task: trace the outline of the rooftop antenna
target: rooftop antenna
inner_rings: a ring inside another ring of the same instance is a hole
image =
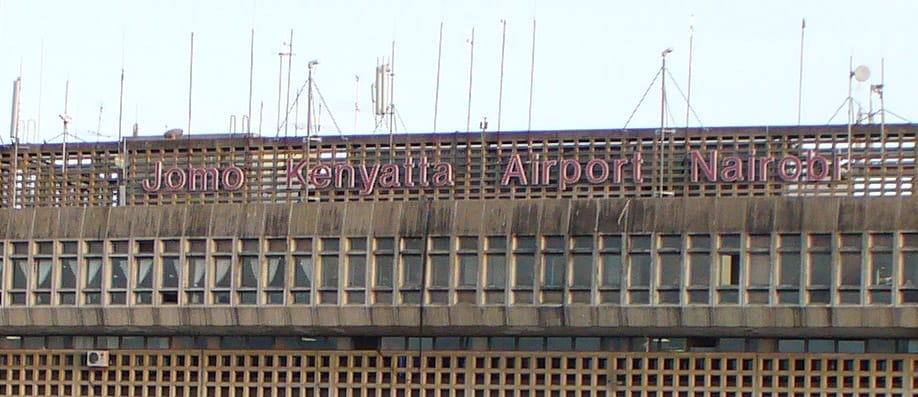
[[[191,32],[190,37],[190,45],[189,68],[189,91],[188,98],[188,119],[187,128],[189,140],[192,130],[191,131],[192,110],[192,98],[193,76],[194,43],[194,32]]]
[[[395,118],[396,114],[394,100],[394,75],[395,77],[394,69],[395,61],[394,63],[395,55],[395,40],[393,40],[391,44],[390,66],[389,73],[389,120],[390,144],[392,141],[391,135],[395,132],[396,126]]]
[[[692,78],[693,52],[694,24],[695,15],[690,15],[689,38],[688,68],[687,94],[686,99],[685,126],[687,130],[689,126],[691,106],[690,103],[691,98]]]
[[[43,69],[44,47],[44,38],[42,37],[41,41],[39,73],[38,105],[36,123],[35,133],[34,140],[37,142],[39,139],[39,134],[41,130],[40,126],[41,120],[42,99],[43,83]]]
[[[18,137],[19,119],[19,105],[21,89],[21,77],[18,77],[13,84],[13,91],[10,134],[11,142],[12,140],[13,151],[10,174],[10,179],[14,182],[9,184],[9,198],[8,206],[13,208],[17,207],[16,202],[17,195],[16,190],[17,183],[15,183],[17,178],[18,158],[18,151],[19,141]]]
[[[355,91],[354,114],[354,126],[353,131],[356,132],[358,131],[359,109],[359,75],[355,74]]]
[[[69,78],[65,83],[65,92],[64,113],[59,115],[59,117],[63,124],[63,132],[51,139],[53,140],[59,137],[62,137],[62,148],[63,158],[62,171],[65,178],[67,173],[68,163],[68,154],[67,149],[68,137],[71,137],[80,141],[84,141],[77,136],[69,133],[69,126],[72,120],[72,116],[68,113],[69,103]]]
[[[847,100],[848,104],[847,144],[848,150],[847,159],[847,163],[849,167],[851,166],[852,156],[852,142],[853,138],[852,129],[852,124],[856,121],[855,118],[853,104],[854,102],[852,94],[852,80],[856,80],[859,82],[866,82],[870,77],[870,69],[866,66],[860,65],[856,68],[852,68],[853,64],[853,57],[849,57],[849,67],[848,92],[848,96]]]
[[[314,67],[320,63],[316,60],[313,60],[308,63],[308,76],[307,81],[308,85],[307,96],[307,124],[306,128],[308,137],[312,135],[313,129],[313,109],[314,105],[313,96],[313,80],[312,75]]]
[[[282,100],[283,63],[284,57],[293,57],[292,48],[292,44],[284,41],[283,45],[287,48],[287,52],[278,52],[279,59],[278,84],[277,106],[276,135],[278,137],[282,126],[281,113],[281,98]],[[288,83],[290,79],[289,76],[290,75],[289,66],[288,67]],[[288,85],[288,106],[289,104],[289,83]],[[292,42],[292,29],[291,31],[291,42]]]
[[[436,75],[435,96],[434,108],[433,127],[433,132],[436,132],[437,128],[438,109],[441,67],[442,52],[443,30],[444,23],[441,20],[439,35],[438,47],[437,60],[437,71]]]
[[[885,76],[885,59],[881,57],[881,63],[880,84],[874,88],[879,97],[880,105],[881,132],[881,136],[885,138],[885,116],[886,110],[884,100]]]
[[[501,132],[502,110],[503,84],[504,76],[505,53],[506,41],[506,33],[507,21],[501,18],[502,30],[500,70],[498,108],[498,116],[497,131]]]
[[[475,31],[474,26],[471,31],[471,37],[467,41],[470,45],[469,75],[468,94],[467,117],[467,128],[466,132],[470,132],[470,124],[471,106],[472,98],[473,76],[474,52]]]
[[[529,93],[529,102],[528,115],[527,130],[531,131],[532,112],[533,94],[534,73],[536,41],[536,20],[533,18],[532,33],[531,58],[530,76]]]
[[[21,83],[21,77],[18,77],[13,83],[12,104],[11,115],[10,136],[12,143],[17,144],[18,142],[20,109]]]
[[[797,106],[797,125],[799,126],[801,123],[802,95],[803,76],[804,54],[804,37],[806,24],[805,23],[805,18],[803,18],[801,23],[800,44],[799,67],[798,85]]]
[[[659,158],[658,162],[659,172],[659,189],[658,194],[662,197],[664,189],[663,183],[664,175],[664,169],[663,164],[664,160],[666,116],[667,99],[666,96],[666,57],[674,51],[671,47],[661,51],[661,101],[660,120],[659,143]]]
[[[250,48],[249,83],[248,110],[246,122],[244,127],[246,131],[246,134],[251,135],[252,106],[253,102],[253,81],[254,59],[254,41],[255,35],[254,28],[251,29]]]
[[[372,87],[373,91],[374,112],[376,121],[374,130],[378,130],[384,123],[388,123],[388,118],[390,111],[390,97],[389,93],[391,81],[389,77],[391,66],[384,57],[377,59],[377,65],[375,71],[375,81]]]
[[[285,109],[289,109],[290,95],[291,76],[292,62],[292,58],[293,54],[292,50],[293,46],[293,28],[290,31],[290,39],[289,43],[286,43],[288,47],[288,58],[287,81],[286,100],[286,104]],[[284,123],[284,127],[285,137],[287,136],[289,116],[289,110],[285,116]]]
[[[122,130],[123,114],[124,80],[124,69],[122,66],[121,73],[120,82],[119,99],[118,122],[118,127],[117,129],[118,135],[119,142],[122,138]]]

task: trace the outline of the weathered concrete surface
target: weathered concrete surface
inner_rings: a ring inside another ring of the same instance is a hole
[[[446,201],[186,205],[151,207],[87,208],[0,210],[0,235],[8,241],[202,237],[237,238],[321,236],[325,237],[457,235],[587,235],[595,233],[721,233],[918,231],[918,198],[790,198],[765,197],[759,198],[702,198]],[[333,306],[324,305],[286,306],[255,306],[11,307],[0,308],[0,332],[11,334],[241,333],[254,334],[293,333],[308,329],[330,334],[381,335],[425,333],[479,335],[520,334],[623,335],[773,335],[879,337],[918,336],[918,306],[610,306],[606,305],[484,306],[463,304],[451,306]]]

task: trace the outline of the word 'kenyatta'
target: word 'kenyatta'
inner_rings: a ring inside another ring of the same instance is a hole
[[[370,195],[377,189],[390,189],[416,187],[443,187],[455,185],[453,166],[447,162],[434,162],[423,156],[417,159],[408,156],[401,164],[391,163],[370,165],[364,164],[354,165],[342,162],[310,164],[306,159],[287,159],[284,172],[288,189],[297,184],[304,188],[325,189],[359,189],[359,194]],[[687,158],[691,182],[765,182],[771,179],[786,181],[815,181],[828,179],[841,180],[841,169],[838,156],[833,155],[831,161],[825,156],[808,151],[804,158],[789,153],[782,157],[758,156],[754,150],[745,156],[732,155],[722,156],[718,150],[707,151],[707,155],[698,150],[691,150]],[[544,159],[538,154],[533,154],[524,160],[520,154],[513,154],[500,172],[500,186],[556,186],[563,190],[572,185],[585,182],[591,184],[613,183],[618,184],[628,181],[635,184],[644,184],[644,158],[642,152],[635,152],[629,157],[609,159],[593,158],[585,162],[575,159]],[[233,191],[241,189],[245,182],[244,171],[237,166],[199,168],[191,167],[185,169],[175,166],[164,171],[162,162],[156,162],[152,180],[143,180],[142,187],[145,192],[170,191]]]

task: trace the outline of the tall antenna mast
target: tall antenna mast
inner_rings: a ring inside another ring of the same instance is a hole
[[[433,118],[433,132],[437,132],[438,105],[439,101],[440,76],[441,72],[442,47],[443,37],[443,28],[444,24],[442,21],[440,25],[438,48],[436,81],[435,90],[434,117]]]
[[[471,37],[469,41],[470,47],[469,75],[468,95],[467,114],[467,128],[466,132],[470,132],[470,115],[471,111],[472,91],[473,75],[474,53],[475,30],[473,26],[471,33]]]
[[[497,132],[501,132],[502,108],[503,84],[504,76],[505,53],[506,35],[506,31],[507,23],[505,19],[501,19],[502,29],[501,52],[500,69],[499,96],[498,111],[498,115]]]
[[[118,122],[118,140],[120,141],[122,138],[123,107],[124,87],[124,68],[122,67],[121,71],[120,82],[119,99]]]
[[[248,105],[247,119],[245,128],[247,134],[251,135],[251,128],[253,97],[253,81],[254,59],[254,39],[255,35],[254,28],[251,29],[250,48],[249,88]]]
[[[394,78],[395,74],[394,72],[395,44],[395,40],[393,40],[391,44],[391,50],[389,74],[389,122],[389,130],[390,134],[394,134],[396,125],[395,120],[396,114],[394,100]],[[391,136],[390,139],[391,142]]]
[[[287,136],[289,121],[289,110],[291,78],[292,59],[293,53],[292,51],[293,47],[293,28],[290,31],[290,40],[287,44],[288,48],[288,61],[287,80],[286,101],[285,110],[284,127],[285,137]]]
[[[42,38],[41,43],[41,50],[39,72],[39,80],[38,101],[37,118],[36,122],[35,141],[38,141],[40,130],[42,101],[43,81],[43,67],[44,45],[44,38]]]
[[[884,99],[885,79],[885,59],[881,57],[881,81],[879,87],[877,87],[877,92],[879,96],[880,104],[881,130],[881,135],[885,140],[885,114],[886,112]]]
[[[801,24],[800,46],[799,67],[798,87],[797,110],[797,124],[800,125],[801,123],[802,93],[803,76],[804,54],[804,37],[806,24],[805,23],[805,17]]]
[[[21,77],[19,77],[13,82],[12,105],[11,114],[10,137],[14,144],[18,143],[19,140],[18,135],[20,110],[19,112],[21,89]]]
[[[661,69],[661,101],[660,120],[659,143],[659,159],[658,163],[659,171],[659,189],[658,193],[661,198],[663,196],[664,186],[664,169],[663,165],[664,161],[664,153],[666,118],[665,119],[667,102],[666,93],[666,57],[674,50],[671,48],[667,48],[661,52],[661,58],[662,62]]]
[[[188,116],[187,133],[190,139],[191,130],[192,108],[193,67],[194,47],[194,34],[195,33],[191,32],[190,39],[190,46],[189,69],[189,84],[188,107]]]
[[[355,75],[355,91],[354,114],[354,127],[353,131],[356,132],[358,131],[359,109],[359,75]]]
[[[313,94],[313,81],[312,74],[314,67],[320,63],[316,60],[313,60],[308,63],[308,75],[307,82],[308,86],[307,91],[307,137],[310,137],[313,131],[313,109],[314,105]]]
[[[691,99],[692,77],[693,53],[694,23],[694,15],[690,16],[689,39],[688,69],[688,79],[687,86],[685,124],[686,129],[688,129],[689,125],[691,105]],[[665,75],[664,80],[665,82]]]
[[[530,76],[529,93],[529,102],[528,117],[527,130],[531,130],[532,111],[533,95],[534,72],[534,68],[536,43],[536,21],[537,20],[533,19],[532,31],[531,60]]]

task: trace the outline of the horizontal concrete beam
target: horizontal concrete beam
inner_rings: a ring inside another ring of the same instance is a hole
[[[98,309],[76,308],[0,308],[0,334],[13,335],[141,335],[298,335],[309,334],[332,335],[533,335],[612,336],[656,335],[667,336],[804,337],[854,337],[867,338],[918,337],[918,307],[629,307],[570,305],[565,307],[533,306],[438,306],[421,308],[417,306],[355,307],[320,306],[284,307],[133,307]],[[423,309],[424,325],[419,322]]]

